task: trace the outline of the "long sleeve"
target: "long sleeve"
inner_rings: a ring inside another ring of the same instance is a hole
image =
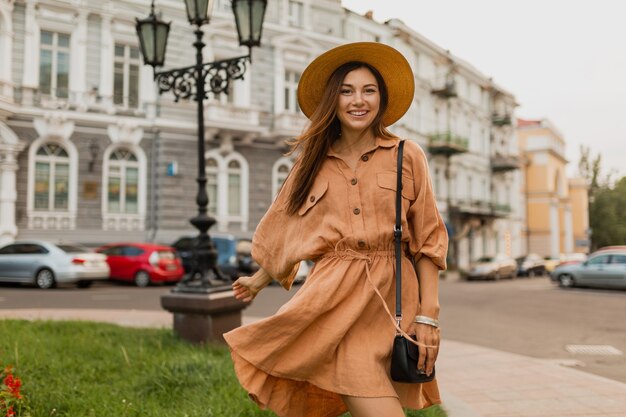
[[[296,256],[300,240],[298,235],[300,219],[298,215],[289,215],[286,210],[289,186],[291,186],[293,176],[289,175],[284,185],[276,198],[258,225],[252,240],[252,256],[255,261],[286,289],[290,289],[299,267],[300,260]]]
[[[448,237],[445,224],[438,210],[429,172],[427,158],[422,149],[415,143],[408,141],[405,146],[407,152],[404,161],[409,164],[413,174],[416,199],[410,206],[407,216],[407,220],[411,237],[409,245],[409,250],[416,262],[423,256],[429,257],[440,270],[446,269],[446,257],[448,246]]]

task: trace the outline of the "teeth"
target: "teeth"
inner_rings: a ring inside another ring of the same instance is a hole
[[[349,112],[350,114],[358,116],[361,116],[367,113],[364,111],[352,111],[354,112]]]

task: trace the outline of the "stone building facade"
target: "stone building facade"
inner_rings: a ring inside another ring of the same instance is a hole
[[[197,168],[196,114],[194,102],[174,102],[171,94],[157,95],[150,68],[142,65],[133,20],[149,13],[146,0],[3,0],[0,7],[0,243],[19,238],[65,240],[91,245],[123,240],[144,240],[170,243],[182,234],[195,233],[187,220],[196,214],[195,200]],[[299,134],[307,123],[296,103],[296,89],[300,74],[312,59],[329,48],[349,41],[379,41],[401,50],[414,70],[417,89],[412,107],[392,130],[399,135],[416,141],[427,151],[435,190],[451,236],[450,264],[462,267],[482,255],[503,252],[516,256],[524,252],[524,204],[516,190],[521,189],[519,152],[514,131],[516,99],[470,65],[396,20],[381,23],[343,8],[339,0],[269,0],[261,47],[255,49],[244,80],[233,82],[229,93],[205,101],[208,189],[211,200],[209,208],[218,221],[214,230],[250,237],[292,165],[284,141]],[[205,26],[205,60],[216,60],[248,53],[239,46],[229,0],[216,0],[210,25]],[[172,22],[165,69],[194,63],[193,33],[187,21],[182,0],[160,0],[155,3],[165,19]]]
[[[548,119],[532,120],[518,119],[517,130],[520,148],[524,155],[526,162],[524,169],[526,202],[528,211],[527,230],[528,252],[556,259],[562,254],[570,254],[576,252],[587,253],[589,249],[588,188],[584,178],[567,178],[565,150],[566,143],[563,136]]]

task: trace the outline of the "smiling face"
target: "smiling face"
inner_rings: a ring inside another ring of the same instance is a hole
[[[379,111],[380,105],[380,93],[378,83],[373,73],[367,67],[361,67],[347,73],[341,85],[337,104],[336,113],[341,125],[341,131],[347,133],[349,132],[359,134],[365,130],[370,128]]]

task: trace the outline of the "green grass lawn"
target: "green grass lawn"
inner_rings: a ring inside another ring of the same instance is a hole
[[[27,397],[33,417],[198,417],[275,416],[271,412],[259,410],[239,385],[234,373],[227,348],[220,346],[197,347],[174,337],[169,329],[131,329],[105,324],[82,322],[32,322],[13,320],[0,320],[0,365],[13,364],[18,377],[23,381],[22,392]],[[446,417],[440,407],[432,407],[421,412],[409,412],[410,417]]]

